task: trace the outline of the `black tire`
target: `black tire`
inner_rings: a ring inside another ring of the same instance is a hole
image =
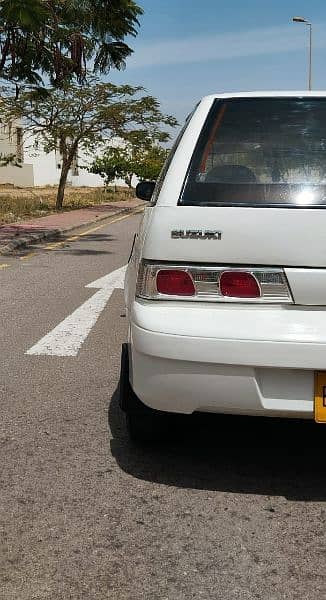
[[[129,366],[128,345],[123,343],[121,357],[121,365],[119,391],[119,405],[121,409],[125,414],[126,420],[126,424],[129,437],[133,442],[139,443],[161,441],[167,436],[168,430],[169,414],[159,411],[154,410],[143,404],[134,392],[130,384],[129,375]]]

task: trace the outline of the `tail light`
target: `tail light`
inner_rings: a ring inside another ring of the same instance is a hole
[[[259,298],[261,295],[260,287],[255,276],[251,272],[237,271],[225,271],[221,274],[219,283],[222,296],[237,298]]]
[[[140,265],[138,275],[136,294],[140,298],[156,300],[173,300],[182,299],[186,301],[269,303],[293,303],[292,298],[284,271],[280,268],[266,267],[205,266],[192,265],[162,264],[143,261]]]
[[[166,269],[157,271],[156,280],[156,285],[158,293],[167,295],[186,296],[194,296],[196,292],[194,284],[191,275],[186,271],[174,269]]]

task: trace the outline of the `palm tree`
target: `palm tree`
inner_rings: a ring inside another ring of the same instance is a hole
[[[43,77],[55,86],[61,86],[75,78],[81,84],[85,79],[87,71],[92,64],[93,72],[106,73],[113,67],[119,69],[124,67],[126,59],[133,51],[124,41],[127,35],[136,36],[139,23],[138,18],[143,11],[133,0],[3,0],[0,3],[0,77],[17,85],[24,83],[39,87],[43,85]]]

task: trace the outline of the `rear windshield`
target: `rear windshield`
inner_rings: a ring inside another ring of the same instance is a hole
[[[326,205],[326,98],[242,98],[238,99],[217,100],[212,107],[195,149],[179,203],[183,205],[220,206],[304,207]]]

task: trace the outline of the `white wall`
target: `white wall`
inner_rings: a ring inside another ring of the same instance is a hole
[[[20,167],[9,165],[5,167],[0,167],[0,184],[8,184],[20,187],[34,187],[33,165],[25,163]]]
[[[17,142],[16,131],[20,124],[18,121],[14,121],[10,126],[7,124],[1,124],[0,129],[0,152],[5,155],[13,154],[16,155],[17,149]]]
[[[11,165],[0,167],[0,184],[9,184],[24,187],[33,187],[34,183],[33,170],[33,165],[25,162],[25,157],[21,154],[21,160],[24,160],[19,167]],[[0,129],[0,154],[4,156],[12,154],[18,157],[19,155],[19,151],[17,141],[17,128],[21,129],[19,121],[12,123],[11,127],[2,125]]]
[[[71,181],[73,186],[80,186],[99,187],[103,187],[104,181],[100,176],[93,174],[79,167],[79,177],[72,176]]]
[[[31,150],[25,149],[25,155],[29,162],[33,165],[34,173],[34,186],[58,185],[60,176],[60,170],[57,166],[60,160],[53,151],[46,155],[43,151],[36,155],[35,150]],[[74,186],[79,187],[83,186],[92,187],[103,187],[104,181],[100,176],[90,173],[86,170],[79,167],[79,176],[74,176],[69,173],[68,182]],[[80,153],[78,163],[85,165],[90,161],[89,157],[88,159]],[[126,186],[123,180],[116,180],[116,185]]]
[[[34,186],[55,185],[58,183],[58,174],[56,170],[55,154],[54,152],[49,154],[41,153],[37,156],[25,149],[25,156],[33,166],[34,174]]]

